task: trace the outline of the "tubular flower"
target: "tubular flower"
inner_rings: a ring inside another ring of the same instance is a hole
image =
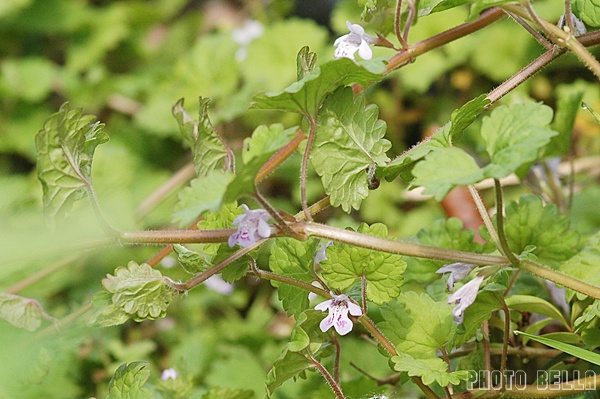
[[[476,266],[472,264],[463,263],[455,263],[446,265],[436,271],[436,273],[441,274],[446,273],[450,273],[447,283],[448,290],[453,292],[454,282],[462,279],[468,276],[469,274]]]
[[[475,300],[480,286],[484,279],[484,276],[476,276],[474,279],[467,283],[459,289],[448,298],[448,304],[452,304],[455,303],[456,305],[452,312],[455,324],[461,324],[463,320],[464,312],[468,306],[470,306]]]
[[[323,311],[329,310],[329,313],[327,317],[321,321],[320,328],[324,333],[333,326],[339,335],[345,335],[351,331],[354,323],[349,318],[348,313],[354,316],[362,316],[362,310],[357,304],[350,302],[348,296],[343,294],[341,295],[332,295],[332,299],[322,302],[315,306],[315,309]]]
[[[361,58],[367,60],[371,59],[373,54],[370,45],[376,42],[375,38],[367,34],[362,26],[357,24],[352,24],[347,20],[346,25],[350,32],[351,33],[339,37],[334,43],[335,50],[334,55],[335,59],[344,58],[348,58],[355,60],[354,54],[358,51]]]
[[[233,222],[233,226],[238,226],[237,231],[230,236],[228,240],[229,247],[233,247],[236,243],[243,247],[249,246],[261,239],[270,237],[271,233],[271,228],[267,222],[270,218],[269,213],[263,209],[251,210],[244,204],[242,204],[245,214],[238,216]]]

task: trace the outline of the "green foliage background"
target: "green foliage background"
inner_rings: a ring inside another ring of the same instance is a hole
[[[345,32],[345,20],[358,21],[363,9],[353,1],[339,1],[331,16],[331,30],[292,14],[292,1],[249,2],[242,8],[224,1],[200,2],[183,0],[123,1],[19,0],[0,3],[0,290],[37,300],[45,313],[27,306],[43,327],[32,333],[0,320],[0,398],[119,398],[119,388],[108,384],[120,365],[136,361],[131,368],[166,398],[262,398],[267,373],[288,341],[294,322],[286,316],[303,310],[278,301],[278,293],[269,283],[240,279],[230,296],[200,286],[184,297],[175,297],[164,320],[132,322],[116,327],[92,328],[87,307],[105,276],[134,258],[141,264],[159,248],[107,246],[103,231],[86,200],[74,204],[73,211],[50,230],[44,222],[42,191],[36,172],[35,135],[65,101],[102,121],[110,142],[95,149],[93,175],[94,187],[107,221],[121,229],[149,229],[190,223],[195,217],[186,214],[197,193],[211,189],[195,182],[180,191],[187,180],[176,181],[176,189],[158,200],[148,200],[193,158],[170,110],[183,97],[188,109],[195,110],[199,97],[211,98],[209,113],[221,135],[248,164],[254,155],[246,153],[247,139],[259,124],[270,125],[269,131],[291,138],[288,128],[302,123],[298,114],[247,108],[256,93],[280,91],[296,80],[295,60],[299,49],[308,44],[321,64],[333,58],[333,40]],[[449,121],[453,110],[501,83],[542,51],[525,31],[506,19],[482,31],[426,54],[365,94],[380,109],[349,98],[349,89],[337,91],[330,99],[339,100],[340,110],[331,117],[350,121],[361,136],[365,121],[342,111],[375,115],[374,125],[388,127],[370,138],[380,166],[419,141],[423,131]],[[330,192],[334,206],[347,199],[352,205],[328,210],[321,217],[336,226],[369,229],[359,224],[385,221],[390,236],[414,239],[429,245],[475,251],[470,236],[460,240],[462,226],[434,224],[445,213],[435,200],[413,201],[403,194],[408,186],[397,178],[368,193],[364,182],[347,182],[337,169],[368,166],[370,159],[324,164],[328,154],[315,149],[312,158],[333,169],[317,168],[309,174],[309,201],[315,201]],[[472,183],[484,176],[502,177],[535,160],[540,154],[528,151],[530,142],[504,143],[501,149],[524,152],[519,164],[500,163],[508,170],[479,169],[478,165],[494,166],[499,154],[484,154],[485,143],[494,133],[489,125],[503,111],[499,109],[452,140],[460,146],[444,153],[446,161],[464,166],[459,174],[431,176],[440,166],[428,158],[411,172],[407,162],[389,169],[389,176],[410,174],[440,200],[452,185]],[[567,55],[510,94],[504,104],[540,100],[561,112],[563,93],[583,101],[600,110],[600,87],[590,72]],[[506,210],[518,215],[553,218],[560,221],[544,230],[559,233],[567,218],[584,239],[597,244],[600,221],[600,191],[595,177],[581,179],[571,214],[564,217],[531,198],[523,200],[534,210],[526,215],[513,202]],[[401,283],[417,291],[402,295],[395,306],[405,306],[401,318],[385,307],[378,313],[390,326],[412,318],[420,301],[431,301],[418,286],[434,281],[437,262],[407,260],[407,274],[396,277],[384,298],[396,297]],[[293,214],[301,207],[297,185],[300,156],[296,154],[267,180],[263,188],[275,206]],[[600,154],[600,129],[590,113],[580,111],[574,119],[574,153],[579,159]],[[468,10],[457,8],[422,17],[410,33],[414,42],[466,21]],[[346,364],[360,352],[360,368],[382,377],[391,372],[384,358],[363,339],[347,337]],[[273,395],[278,398],[331,398],[331,393],[316,373],[307,373],[307,379],[294,384],[286,381]],[[531,223],[514,219],[513,250],[556,261],[571,257],[578,249],[573,235],[557,253],[526,248],[517,233],[531,228]],[[235,59],[239,48],[230,34],[247,17],[264,23],[264,34],[249,44],[245,59]],[[346,368],[342,376],[345,392],[352,398],[387,390],[353,368]],[[557,119],[534,138],[561,150],[571,141]],[[564,272],[599,259],[590,248],[561,266]],[[550,21],[559,17],[563,1],[540,1],[538,11]],[[335,260],[352,252],[342,247],[323,266],[324,273],[341,274],[345,265]],[[162,369],[175,367],[182,375],[181,386],[169,386],[159,379]],[[188,278],[184,270],[163,261],[159,269],[175,280]],[[82,316],[57,333],[55,328],[74,313]],[[506,191],[513,200],[528,189],[514,186]],[[547,245],[545,234],[532,232],[538,245]],[[391,57],[389,49],[375,48],[375,57]],[[213,175],[215,185],[224,190],[223,175]],[[258,253],[259,263],[268,264],[268,250]],[[396,370],[402,372],[406,358],[395,358]],[[370,284],[377,284],[377,278],[364,271]],[[6,296],[0,306],[11,306],[12,297]],[[272,251],[294,244],[278,242]],[[374,19],[371,26],[386,26],[386,22]],[[400,344],[405,332],[395,329]],[[454,324],[444,324],[454,335]],[[270,384],[281,383],[272,374]],[[483,137],[474,134],[482,125]],[[456,378],[442,373],[436,378]],[[282,355],[279,362],[293,361]]]

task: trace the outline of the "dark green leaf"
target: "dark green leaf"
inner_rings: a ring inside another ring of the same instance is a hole
[[[364,85],[381,80],[385,71],[385,66],[381,60],[362,61],[358,63],[346,58],[326,62],[313,70],[299,81],[293,83],[281,92],[260,94],[254,97],[253,108],[262,109],[275,109],[303,114],[315,117],[325,97],[340,87],[355,83]]]
[[[304,242],[289,238],[277,238],[275,243],[271,248],[271,253],[269,259],[269,267],[275,273],[300,280],[309,283],[315,280],[314,271],[314,257],[318,247],[318,240],[309,240]],[[297,316],[309,307],[308,292],[305,290],[291,285],[275,282],[271,282],[278,289],[278,295],[286,312],[290,315]]]
[[[455,147],[447,147],[430,152],[423,161],[416,164],[412,172],[415,177],[411,184],[425,187],[425,194],[429,194],[433,195],[436,201],[441,201],[452,188],[461,185],[468,185],[476,183],[484,179],[484,175],[482,170],[474,159],[462,149]]]
[[[542,148],[549,143],[552,137],[559,133],[550,129],[549,125],[552,120],[552,109],[546,105],[534,103],[526,103],[524,104],[516,104],[509,107],[501,106],[495,109],[489,117],[484,117],[482,122],[481,133],[486,145],[486,149],[491,158],[491,163],[483,169],[485,176],[499,179],[509,175],[518,169],[531,163],[537,159]]]
[[[263,125],[258,126],[253,132],[251,137],[244,139],[242,157],[244,164],[249,163],[253,158],[267,154],[272,154],[282,148],[292,140],[298,127],[292,127],[285,130],[282,124],[277,123],[269,126]]]
[[[148,363],[141,361],[136,361],[134,362],[122,364],[116,371],[108,386],[108,394],[107,399],[147,399],[151,397],[151,392],[143,388],[151,372],[147,369]]]
[[[327,259],[320,263],[324,278],[329,286],[336,289],[344,290],[353,285],[364,276],[367,282],[366,293],[368,299],[378,304],[388,302],[399,295],[401,286],[404,280],[403,274],[407,264],[402,260],[401,256],[339,243],[327,247]],[[370,226],[363,224],[358,228],[358,232],[379,237],[387,237],[387,226],[377,223]]]
[[[37,166],[39,179],[42,183],[45,212],[51,218],[61,217],[71,207],[74,202],[82,198],[91,187],[91,169],[94,152],[98,145],[108,141],[108,136],[101,131],[103,125],[98,122],[93,123],[95,117],[90,115],[82,116],[82,108],[71,109],[66,102],[61,107],[59,111],[48,118],[43,127],[36,135],[36,145],[38,161]]]
[[[384,138],[386,127],[386,123],[378,118],[378,108],[374,105],[365,106],[365,100],[363,95],[354,96],[351,88],[344,88],[333,93],[325,102],[319,116],[315,139],[311,153],[311,160],[317,173],[321,176],[325,190],[331,197],[330,201],[333,206],[342,206],[344,211],[350,212],[351,208],[359,209],[363,199],[367,197],[369,189],[367,169],[371,166],[383,166],[389,159],[385,153],[391,146],[390,142]]]
[[[506,304],[510,309],[535,313],[549,317],[563,324],[566,328],[570,328],[568,324],[561,312],[552,304],[545,300],[534,296],[526,295],[513,295],[505,299]]]
[[[205,98],[199,97],[199,116],[198,120],[193,119],[187,112],[184,106],[184,99],[180,99],[172,108],[172,114],[176,119],[185,142],[192,149],[194,165],[196,172],[199,176],[205,176],[211,171],[217,168],[232,171],[234,163],[233,154],[229,149],[213,127],[208,115],[208,106],[211,98]]]

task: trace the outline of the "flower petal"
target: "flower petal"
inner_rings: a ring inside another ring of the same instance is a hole
[[[333,321],[334,319],[333,314],[329,314],[328,316],[321,321],[319,326],[322,332],[325,332],[330,329],[333,325]]]
[[[259,219],[257,231],[259,236],[263,238],[269,238],[271,234],[271,228],[269,224],[263,219]]]
[[[345,312],[339,312],[334,315],[335,322],[334,327],[337,332],[341,335],[345,335],[351,331],[354,325]]]
[[[354,303],[350,302],[348,302],[348,310],[351,315],[356,316],[362,316],[363,314],[361,307]]]
[[[367,42],[363,40],[360,44],[358,50],[358,52],[361,58],[365,60],[369,60],[371,59],[373,54],[372,50]]]
[[[317,310],[325,311],[330,307],[332,300],[330,299],[331,300],[327,300],[316,305],[315,308]]]
[[[239,235],[236,231],[235,233],[231,234],[228,239],[228,244],[230,248],[234,247],[238,240]]]

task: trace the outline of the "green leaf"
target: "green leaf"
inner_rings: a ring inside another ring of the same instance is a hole
[[[600,27],[600,0],[573,0],[571,3],[572,8],[572,12],[580,19],[588,25],[595,27]]]
[[[66,102],[61,107],[59,111],[48,118],[43,127],[36,135],[37,162],[38,176],[43,188],[43,198],[46,215],[52,218],[60,217],[71,208],[73,203],[82,198],[91,187],[91,170],[93,154],[98,145],[108,141],[108,136],[101,131],[103,125],[98,122],[93,123],[95,117],[90,115],[82,116],[82,108],[71,109]]]
[[[147,399],[151,397],[151,392],[143,388],[151,372],[147,369],[148,363],[143,361],[136,361],[129,363],[125,363],[119,366],[110,382],[109,382],[107,399]]]
[[[589,238],[582,250],[578,253],[559,266],[559,270],[568,275],[586,282],[595,286],[600,287],[600,233],[597,233]]]
[[[166,316],[166,310],[174,294],[173,290],[159,271],[151,268],[148,264],[140,264],[132,261],[125,267],[120,267],[115,270],[115,275],[109,275],[101,281],[105,291],[110,294],[110,305],[101,310],[96,321],[103,325],[108,325],[113,318],[112,313],[116,312],[117,316],[116,320],[121,320],[123,312],[135,321],[160,318]]]
[[[542,260],[552,264],[566,260],[576,254],[579,248],[579,236],[577,232],[570,229],[569,219],[559,214],[557,206],[553,204],[543,205],[542,200],[533,195],[524,195],[520,197],[519,202],[513,201],[506,206],[505,227],[505,232],[509,246],[514,253],[520,254],[529,246],[536,246],[532,253]]]
[[[0,68],[0,87],[11,97],[23,99],[27,101],[35,103],[43,101],[52,91],[58,72],[57,66],[48,59],[39,57],[25,57],[18,59],[4,59]],[[0,15],[1,11],[2,6],[0,6]]]
[[[399,351],[420,358],[435,357],[436,351],[447,346],[452,340],[457,327],[451,314],[452,308],[445,300],[441,302],[435,302],[430,296],[425,293],[418,294],[412,291],[400,294],[398,299],[381,307],[381,312],[384,322],[380,323],[379,327],[392,342]]]
[[[212,125],[208,115],[208,106],[211,98],[205,98],[199,97],[199,116],[197,120],[193,119],[188,113],[184,107],[184,98],[180,99],[173,107],[172,112],[178,123],[180,131],[186,144],[191,148],[193,155],[193,160],[196,173],[200,176],[205,176],[212,170],[217,168],[232,171],[234,163],[233,154],[226,145]]]
[[[558,341],[542,336],[538,336],[529,334],[519,331],[514,331],[515,334],[520,335],[526,336],[530,339],[548,346],[559,350],[596,365],[600,365],[600,354],[569,344]]]
[[[175,205],[172,220],[181,227],[187,226],[207,211],[217,211],[221,205],[229,183],[234,180],[234,174],[220,170],[209,170],[206,175],[202,175],[192,180],[189,186],[181,190],[178,195],[179,202]]]
[[[241,170],[238,170],[234,178],[228,185],[223,198],[224,202],[231,202],[246,196],[252,196],[256,193],[255,179],[257,174],[264,165],[273,155],[275,151],[263,153],[254,157],[242,166]]]
[[[202,395],[202,399],[254,399],[255,395],[254,391],[250,390],[234,389],[222,387],[212,387],[209,391]]]
[[[7,293],[0,292],[0,318],[6,321],[15,327],[24,329],[31,332],[37,330],[41,324],[42,318],[46,317],[45,313],[38,302],[32,299],[19,296]]]
[[[425,187],[425,194],[429,194],[433,195],[436,201],[441,201],[452,188],[461,185],[468,185],[476,183],[484,179],[483,171],[474,159],[462,149],[455,147],[447,147],[430,152],[423,161],[416,164],[412,172],[415,178],[412,182],[413,185]]]
[[[490,319],[493,312],[494,312],[501,308],[502,304],[501,299],[497,292],[483,291],[478,294],[474,303],[465,310],[463,322],[464,330],[461,334],[457,334],[454,341],[454,346],[459,347],[465,342],[472,338],[481,327],[483,322]]]
[[[337,91],[327,98],[319,115],[316,135],[311,153],[311,160],[316,171],[321,177],[326,193],[331,196],[330,201],[333,206],[342,206],[343,211],[350,212],[351,208],[359,209],[362,200],[368,196],[368,175],[366,171],[370,165],[382,165],[389,160],[385,152],[391,147],[391,143],[384,138],[386,127],[386,123],[378,118],[378,108],[374,105],[365,106],[365,99],[363,94],[354,97],[352,89],[346,88]]]
[[[316,65],[317,59],[317,54],[309,51],[309,46],[303,46],[298,53],[296,60],[297,60],[297,80],[300,80],[311,73],[314,69]]]
[[[306,370],[314,369],[314,364],[308,360],[302,352],[308,349],[313,356],[317,359],[327,356],[331,353],[333,348],[328,344],[329,338],[328,334],[321,332],[319,324],[323,318],[323,312],[312,310],[307,310],[298,316],[296,325],[292,333],[290,342],[286,346],[267,375],[266,384],[267,397],[271,397],[275,389],[289,379],[299,377],[304,379]]]
[[[484,168],[485,176],[499,179],[507,176],[514,172],[521,175],[527,170],[517,170],[523,166],[527,166],[538,158],[542,148],[549,143],[552,137],[559,133],[549,128],[553,113],[552,109],[546,105],[534,103],[526,103],[509,106],[500,106],[493,111],[490,116],[483,118],[481,130],[481,134],[486,145],[486,149],[491,158],[491,163]]]
[[[554,305],[543,299],[528,295],[513,295],[506,298],[505,301],[506,305],[511,309],[519,311],[533,312],[542,315],[547,316],[561,323],[566,327],[570,327],[562,314]]]
[[[271,253],[269,259],[269,267],[275,273],[309,283],[315,280],[314,271],[314,257],[318,247],[318,240],[309,240],[304,242],[289,238],[277,238],[275,243],[271,248]],[[308,308],[309,304],[308,293],[306,290],[287,284],[271,282],[277,289],[279,298],[288,315],[292,315],[296,316]]]
[[[448,372],[448,364],[441,359],[435,356],[426,358],[415,358],[408,354],[402,353],[392,357],[391,360],[394,364],[394,370],[401,372],[407,372],[409,376],[420,376],[424,384],[429,385],[436,383],[443,387],[449,384],[455,385],[459,384],[461,380],[467,380],[469,377],[469,373],[467,370]]]
[[[557,104],[555,117],[552,126],[559,134],[552,138],[545,156],[549,157],[554,156],[560,156],[565,154],[571,150],[573,127],[577,113],[580,108],[582,99],[585,92],[585,86],[580,81],[579,83],[567,85],[559,85],[556,89]]]
[[[281,92],[260,94],[254,97],[253,108],[262,109],[274,109],[298,113],[315,117],[323,101],[328,94],[333,92],[339,87],[346,86],[354,83],[364,85],[381,80],[385,71],[385,64],[380,60],[362,61],[358,63],[346,58],[327,62],[316,68],[309,74],[299,81],[293,83]]]
[[[208,261],[204,255],[197,252],[191,250],[182,245],[174,244],[173,249],[177,256],[178,260],[185,271],[193,275],[201,272],[207,269],[210,265]]]
[[[295,127],[285,129],[282,124],[277,123],[269,126],[263,125],[258,126],[253,132],[251,137],[244,139],[242,157],[244,164],[246,164],[256,157],[266,154],[272,154],[282,148],[292,140],[298,127]]]
[[[452,112],[450,120],[445,126],[437,131],[425,141],[423,141],[395,159],[383,168],[378,168],[377,177],[381,178],[385,178],[389,181],[395,179],[400,173],[406,181],[412,180],[412,176],[409,172],[416,162],[422,159],[432,151],[445,148],[449,145],[451,139],[460,133],[470,125],[485,109],[489,102],[485,95],[481,95],[465,104]]]
[[[364,276],[366,280],[367,298],[375,303],[380,304],[388,302],[399,295],[401,286],[404,280],[403,274],[407,264],[402,260],[401,256],[344,244],[333,244],[326,249],[327,259],[320,263],[324,279],[331,288],[345,290],[357,282]],[[357,231],[364,234],[380,237],[387,237],[387,227],[379,222],[370,226],[366,224],[361,224]]]

